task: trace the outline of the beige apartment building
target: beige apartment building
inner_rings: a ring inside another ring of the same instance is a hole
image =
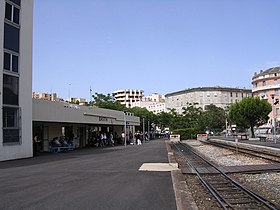
[[[160,103],[164,103],[165,101],[165,96],[157,93],[152,93],[152,94],[148,96],[144,96],[142,97],[142,101],[146,101]]]
[[[133,102],[131,104],[131,108],[136,107],[146,108],[147,110],[152,112],[156,114],[166,111],[165,108],[165,97],[162,95],[157,93],[153,93],[149,96],[144,96],[141,101]]]
[[[270,114],[270,118],[269,123],[272,124],[272,119],[275,118],[277,122],[278,121],[280,120],[280,108],[279,103],[274,105],[274,101],[275,102],[280,99],[279,93],[280,87],[280,67],[275,67],[265,70],[261,70],[259,73],[255,72],[253,77],[252,80],[252,86],[253,84],[252,92],[254,97],[260,97],[260,98],[268,100],[269,103],[272,104],[273,110]]]
[[[45,100],[54,101],[59,101],[58,97],[57,99],[57,94],[55,93],[50,93],[52,94],[47,93],[33,92],[32,94],[32,98],[37,99]]]
[[[183,110],[183,107],[187,107],[189,104],[194,105],[197,107],[201,107],[204,111],[206,106],[212,104],[216,106],[221,108],[226,109],[232,104],[240,101],[245,97],[252,97],[252,90],[243,88],[236,88],[222,87],[216,86],[218,87],[204,87],[192,88],[167,94],[165,96],[166,109],[174,109],[181,114]]]
[[[87,103],[86,99],[82,98],[77,98],[72,97],[68,98],[65,100],[71,103],[86,104]]]
[[[140,101],[143,97],[144,95],[144,91],[142,90],[135,90],[129,89],[125,89],[123,90],[118,90],[113,92],[113,96],[115,97],[116,101],[118,101],[122,104],[129,108],[131,108],[131,104],[134,102]]]

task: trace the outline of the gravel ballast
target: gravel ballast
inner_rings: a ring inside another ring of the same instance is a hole
[[[234,166],[251,165],[272,164],[267,160],[263,160],[263,159],[241,154],[235,151],[208,145],[196,140],[189,140],[183,142],[193,147],[197,151],[202,154],[208,159],[212,162],[219,166]],[[230,175],[235,178],[234,179],[250,189],[261,195],[265,198],[271,201],[277,205],[280,210],[280,172],[268,172],[270,173],[247,174],[243,174],[239,173]],[[191,180],[188,175],[185,179]],[[187,185],[191,185],[190,181]]]

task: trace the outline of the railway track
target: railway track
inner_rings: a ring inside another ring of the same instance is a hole
[[[279,163],[280,163],[280,157],[279,153],[278,155],[268,151],[254,149],[252,148],[246,148],[234,145],[225,144],[220,142],[216,142],[211,140],[206,140],[208,141],[200,141],[206,144],[212,145],[218,147],[224,148],[226,149],[235,150],[237,149],[239,153],[241,153],[252,156],[260,158],[274,162]]]
[[[276,205],[254,192],[251,191],[240,184],[224,173],[211,163],[202,157],[194,151],[191,147],[179,142],[177,143],[173,143],[172,147],[174,151],[182,157],[190,168],[195,171],[196,174],[200,181],[203,185],[211,194],[219,204],[221,208],[226,209],[273,209],[277,209]],[[204,168],[212,172],[210,173],[203,173],[199,172],[198,168]]]

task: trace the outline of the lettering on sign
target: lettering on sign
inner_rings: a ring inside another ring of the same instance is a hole
[[[99,117],[99,121],[108,121],[108,118],[104,117]]]

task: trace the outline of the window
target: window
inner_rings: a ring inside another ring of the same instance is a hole
[[[5,18],[11,21],[12,21],[12,5],[11,5],[7,3],[6,2],[5,9]]]
[[[230,97],[233,97],[233,93],[231,91],[230,93]]]
[[[20,7],[21,0],[9,0],[5,5],[5,12],[4,35],[4,45],[3,68],[4,68],[2,98],[3,102],[2,113],[3,135],[3,143],[11,143],[20,141],[20,108],[18,107],[19,103],[19,74],[13,74],[19,72],[19,54],[20,31],[19,27],[20,17]]]
[[[9,70],[10,70],[11,66],[10,64],[11,64],[10,54],[6,53],[4,53],[4,69]]]
[[[18,56],[14,55],[12,55],[12,71],[14,72],[18,72]]]
[[[13,12],[13,22],[17,24],[19,24],[19,14],[20,10],[18,8],[14,7]]]
[[[19,142],[20,138],[19,133],[19,108],[9,107],[3,107],[3,143],[18,142]]]
[[[18,108],[8,107],[3,107],[3,127],[8,128],[17,128],[18,126]]]
[[[275,89],[275,93],[274,93],[277,97],[279,93],[278,89]]]
[[[19,24],[19,16],[20,10],[16,7],[8,3],[6,3],[5,10],[5,18],[10,21],[14,23]]]
[[[9,0],[12,2],[18,5],[19,7],[21,4],[21,0]]]
[[[276,79],[274,79],[274,84],[278,84],[278,80]]]
[[[266,84],[266,81],[263,81],[263,86],[267,85]]]
[[[19,78],[17,77],[4,74],[3,77],[3,104],[16,105],[18,105],[18,101],[19,83]]]
[[[278,116],[280,113],[280,109],[278,108],[276,108],[276,115]]]
[[[6,52],[4,52],[4,69],[9,71],[16,72],[17,74],[18,70],[18,56],[16,55],[11,54]]]
[[[236,92],[236,97],[238,97],[238,92]]]
[[[4,29],[4,48],[17,52],[19,52],[19,29],[6,23],[5,22]]]

